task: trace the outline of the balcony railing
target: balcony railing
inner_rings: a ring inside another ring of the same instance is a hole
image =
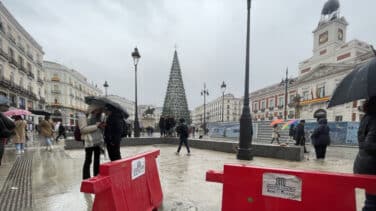
[[[37,61],[36,64],[40,66],[41,68],[42,66],[42,62],[41,61]]]
[[[296,106],[296,103],[289,103],[288,106],[290,108],[292,108]]]
[[[18,62],[13,58],[9,58],[9,63],[15,67],[18,67]]]
[[[10,41],[14,44],[16,44],[16,42],[15,38],[11,35],[9,37]]]
[[[272,111],[274,110],[274,107],[269,107],[269,110]]]
[[[51,90],[51,93],[56,94],[61,94],[61,90]]]
[[[261,108],[260,110],[261,112],[265,112],[265,108]]]
[[[306,105],[319,103],[326,102],[330,100],[330,98],[328,95],[327,97],[317,98],[309,100],[304,100],[300,102],[301,107],[302,106]]]
[[[283,109],[284,107],[284,105],[278,105],[277,108],[279,109]]]
[[[3,58],[8,59],[8,55],[1,47],[0,50],[0,56],[5,57]]]
[[[258,110],[253,110],[254,113],[258,113]]]
[[[26,68],[24,66],[20,65],[18,67],[20,71],[25,72],[23,73],[27,73]]]
[[[44,84],[43,80],[39,77],[38,76],[37,82],[43,85]]]
[[[31,53],[27,53],[27,57],[29,57],[32,61],[33,59],[33,55]]]
[[[34,72],[33,74],[30,70],[28,73],[28,77],[31,79],[34,79],[35,77]]]

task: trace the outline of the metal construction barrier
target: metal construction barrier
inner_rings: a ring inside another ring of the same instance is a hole
[[[240,165],[225,165],[223,172],[215,171],[211,170],[206,172],[206,181],[223,183],[222,207],[222,211],[246,210],[253,211],[302,211],[300,210],[309,211],[328,210],[337,211],[356,211],[356,205],[355,188],[365,189],[367,193],[376,194],[376,176],[361,175],[353,174],[333,173],[313,171],[306,171],[286,170],[260,167]]]
[[[157,210],[161,204],[163,199],[163,195],[158,170],[157,158],[160,154],[160,150],[158,149],[120,160],[112,162],[104,163],[100,165],[100,171],[99,175],[86,180],[82,181],[81,186],[81,192],[95,194],[95,197],[92,210],[95,211],[148,211]]]

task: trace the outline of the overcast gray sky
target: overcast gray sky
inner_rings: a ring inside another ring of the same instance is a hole
[[[163,105],[175,45],[176,43],[190,110],[203,102],[200,92],[205,81],[210,92],[209,101],[220,96],[220,85],[223,80],[227,83],[229,92],[241,97],[244,91],[244,76],[246,17],[246,0],[68,0],[2,0],[5,5],[22,25],[42,46],[45,52],[45,59],[57,62],[78,70],[101,87],[106,79],[110,83],[109,92],[134,100],[134,74],[131,53],[134,47],[138,46],[141,56],[139,67],[139,104],[148,104]],[[252,5],[251,60],[251,89],[255,90],[280,81],[288,65],[291,75],[296,75],[298,63],[311,56],[313,43],[312,32],[318,23],[322,7],[326,0],[254,0]],[[345,16],[349,23],[347,39],[358,39],[375,45],[376,31],[375,23],[376,17],[376,0],[341,0],[341,14]]]

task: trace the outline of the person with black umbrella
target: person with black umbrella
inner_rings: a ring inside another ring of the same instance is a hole
[[[123,121],[124,117],[120,111],[111,105],[107,104],[105,107],[105,112],[107,116],[104,132],[104,138],[110,160],[113,161],[121,159],[120,146],[121,138],[122,135],[125,122]]]
[[[365,115],[361,121],[359,126],[358,135],[359,151],[356,157],[354,164],[354,173],[372,175],[376,175],[376,96],[367,99],[363,105],[363,111]],[[376,210],[376,195],[366,193],[366,198],[365,205],[362,211]]]

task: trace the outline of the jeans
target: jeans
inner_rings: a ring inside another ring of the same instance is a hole
[[[93,146],[95,147],[91,147],[85,148],[85,160],[83,168],[83,179],[87,179],[90,178],[90,164],[91,166],[93,151],[94,153],[94,159],[93,170],[93,174],[94,176],[98,175],[99,171],[100,159],[100,147],[98,146]]]
[[[24,143],[16,143],[15,146],[16,146],[16,150],[19,151],[24,150]]]
[[[376,195],[367,194],[366,192],[366,196],[365,205],[362,210],[363,211],[376,211]]]
[[[51,138],[49,137],[45,137],[45,141],[47,146],[51,146],[52,145]]]
[[[189,152],[190,154],[190,147],[189,149],[188,139],[186,138],[182,138],[184,139],[180,139],[180,143],[177,151],[179,153],[181,149],[183,142],[185,146],[186,146],[188,154]]]
[[[120,160],[121,158],[120,147],[120,143],[107,143],[106,145],[108,153],[108,155],[111,161]]]

